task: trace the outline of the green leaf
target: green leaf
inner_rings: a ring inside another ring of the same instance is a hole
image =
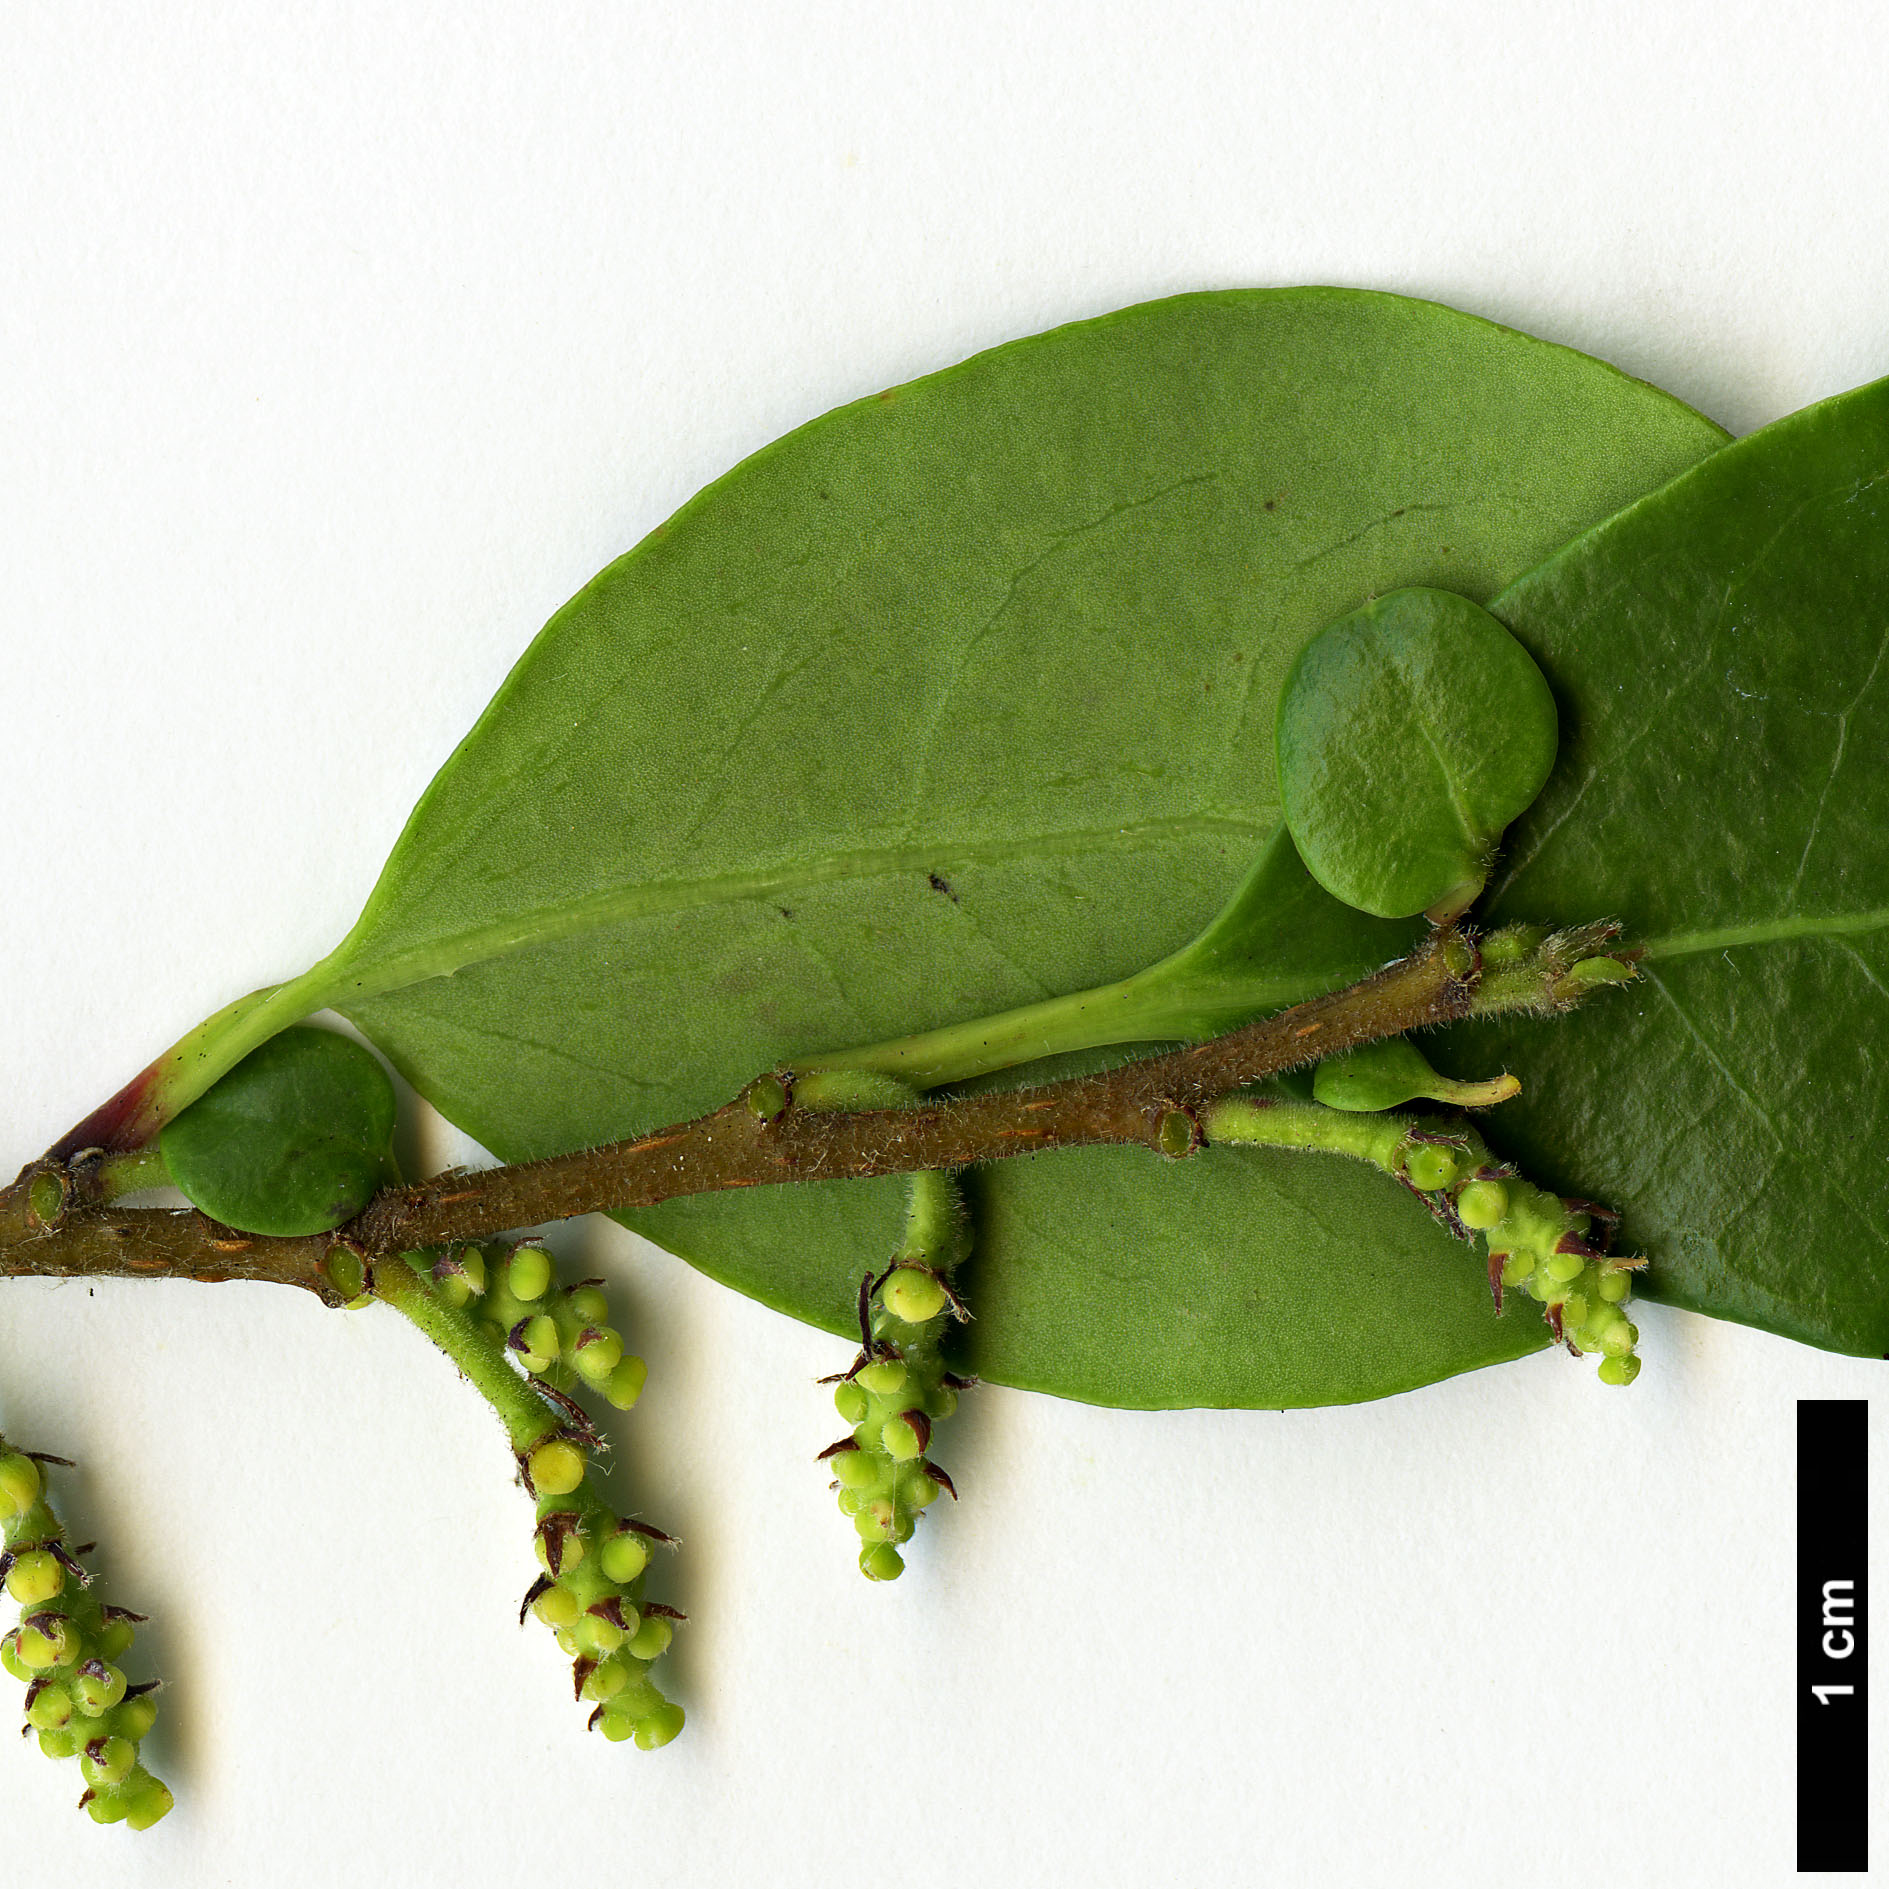
[[[254,1234],[293,1236],[322,1232],[352,1218],[391,1176],[395,1101],[388,1075],[371,1053],[344,1036],[308,1026],[287,1029],[250,1054],[165,1127],[159,1142],[170,1178],[195,1206],[227,1226]]]
[[[616,1137],[720,1103],[759,1069],[1124,980],[1187,945],[1239,889],[1278,825],[1271,737],[1279,684],[1306,638],[1366,595],[1420,583],[1485,598],[1578,531],[1720,446],[1717,428],[1595,361],[1427,303],[1340,290],[1182,296],[1014,344],[820,419],[737,467],[555,616],[414,814],[357,929],[325,965],[208,1026],[173,1066],[196,1079],[244,1039],[325,1003],[350,1015],[433,1103],[502,1156],[522,1157]],[[981,1245],[969,1272],[974,1366],[992,1378],[1106,1402],[1302,1404],[1376,1396],[1538,1346],[1538,1322],[1492,1319],[1476,1264],[1381,1176],[1301,1157],[1211,1152],[1176,1165],[1100,1150],[994,1166],[974,1179]],[[857,1281],[898,1239],[902,1182],[805,1185],[673,1203],[632,1222],[721,1280],[838,1333],[852,1328]],[[1269,1001],[1310,994],[1387,955],[1372,924],[1327,901],[1287,852],[1271,864],[1277,896],[1196,947],[1237,984],[1260,948],[1289,952],[1294,974]],[[1333,941],[1311,960],[1295,941],[1304,925]]]
[[[1345,903],[1381,917],[1457,916],[1480,895],[1502,831],[1535,799],[1553,766],[1557,739],[1554,699],[1537,665],[1495,618],[1465,597],[1435,589],[1409,588],[1373,601],[1323,629],[1300,653],[1280,694],[1275,737],[1285,820],[1314,879]]]
[[[1808,409],[1743,440],[1565,549],[1491,605],[1543,664],[1563,708],[1564,751],[1548,789],[1514,833],[1491,901],[1496,918],[1610,914],[1644,947],[1643,980],[1556,1024],[1467,1030],[1458,1053],[1522,1070],[1524,1095],[1502,1113],[1501,1142],[1538,1180],[1608,1201],[1626,1213],[1623,1238],[1653,1260],[1635,1291],[1847,1352],[1889,1353],[1889,380]]]
[[[1317,990],[1359,980],[1409,947],[1409,927],[1367,918],[1330,898],[1307,876],[1289,832],[1277,827],[1244,880],[1202,933],[1172,954],[1118,982],[921,1033],[817,1058],[820,1069],[874,1070],[922,1091],[968,1081],[992,1071],[1104,1046],[1211,1037]]]

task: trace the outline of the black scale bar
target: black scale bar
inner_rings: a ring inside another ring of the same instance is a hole
[[[1798,1872],[1862,1872],[1868,1869],[1868,1806],[1867,1563],[1868,1559],[1867,1400],[1800,1401],[1798,1405],[1797,1862]]]

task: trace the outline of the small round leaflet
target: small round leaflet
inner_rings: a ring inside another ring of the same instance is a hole
[[[1300,653],[1281,692],[1276,731],[1281,800],[1289,828],[1309,871],[1334,896],[1377,917],[1452,916],[1466,909],[1483,887],[1501,832],[1535,800],[1552,767],[1558,739],[1553,695],[1532,658],[1500,622],[1465,597],[1421,587],[1391,593],[1328,625]]]
[[[391,1174],[391,1146],[396,1107],[390,1080],[374,1056],[349,1038],[319,1028],[300,1026],[281,1032],[247,1056],[163,1130],[160,1147],[172,1181],[195,1206],[231,1228],[264,1235],[301,1236],[329,1230],[356,1215]]]

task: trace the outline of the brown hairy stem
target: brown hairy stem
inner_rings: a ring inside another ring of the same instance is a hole
[[[340,1297],[323,1264],[336,1246],[368,1262],[408,1249],[492,1236],[544,1222],[732,1188],[948,1168],[1078,1145],[1126,1144],[1180,1156],[1200,1143],[1194,1118],[1205,1105],[1243,1086],[1371,1041],[1491,1009],[1564,1009],[1579,992],[1566,978],[1571,962],[1598,951],[1612,933],[1589,932],[1570,953],[1566,933],[1532,953],[1533,975],[1505,967],[1499,1005],[1478,1001],[1481,961],[1471,940],[1453,926],[1436,929],[1419,950],[1363,981],[1204,1043],[1058,1082],[892,1109],[837,1111],[793,1106],[790,1071],[759,1081],[778,1111],[746,1093],[711,1113],[625,1142],[481,1172],[450,1173],[418,1186],[383,1191],[345,1228],[303,1239],[233,1233],[197,1212],[115,1209],[88,1204],[84,1188],[69,1185],[56,1215],[34,1211],[48,1203],[47,1178],[67,1173],[49,1157],[0,1193],[0,1274],[264,1279],[304,1287],[335,1303]]]
[[[14,1208],[13,1195],[22,1191],[18,1182],[0,1197],[0,1276],[189,1278],[212,1283],[238,1279],[300,1285],[337,1304],[340,1299],[321,1268],[332,1235],[310,1239],[278,1238],[236,1232],[195,1211],[82,1206],[68,1210],[52,1229],[39,1226]]]

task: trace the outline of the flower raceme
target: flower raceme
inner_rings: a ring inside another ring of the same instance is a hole
[[[99,1823],[124,1821],[140,1831],[158,1822],[172,1807],[172,1794],[140,1763],[139,1745],[157,1717],[156,1682],[129,1684],[121,1666],[142,1616],[104,1602],[82,1560],[86,1548],[73,1549],[47,1501],[42,1465],[63,1460],[11,1449],[0,1438],[0,1564],[8,1593],[21,1607],[20,1623],[0,1641],[0,1666],[26,1684],[26,1722],[46,1756],[78,1759],[86,1787],[80,1805]]]

